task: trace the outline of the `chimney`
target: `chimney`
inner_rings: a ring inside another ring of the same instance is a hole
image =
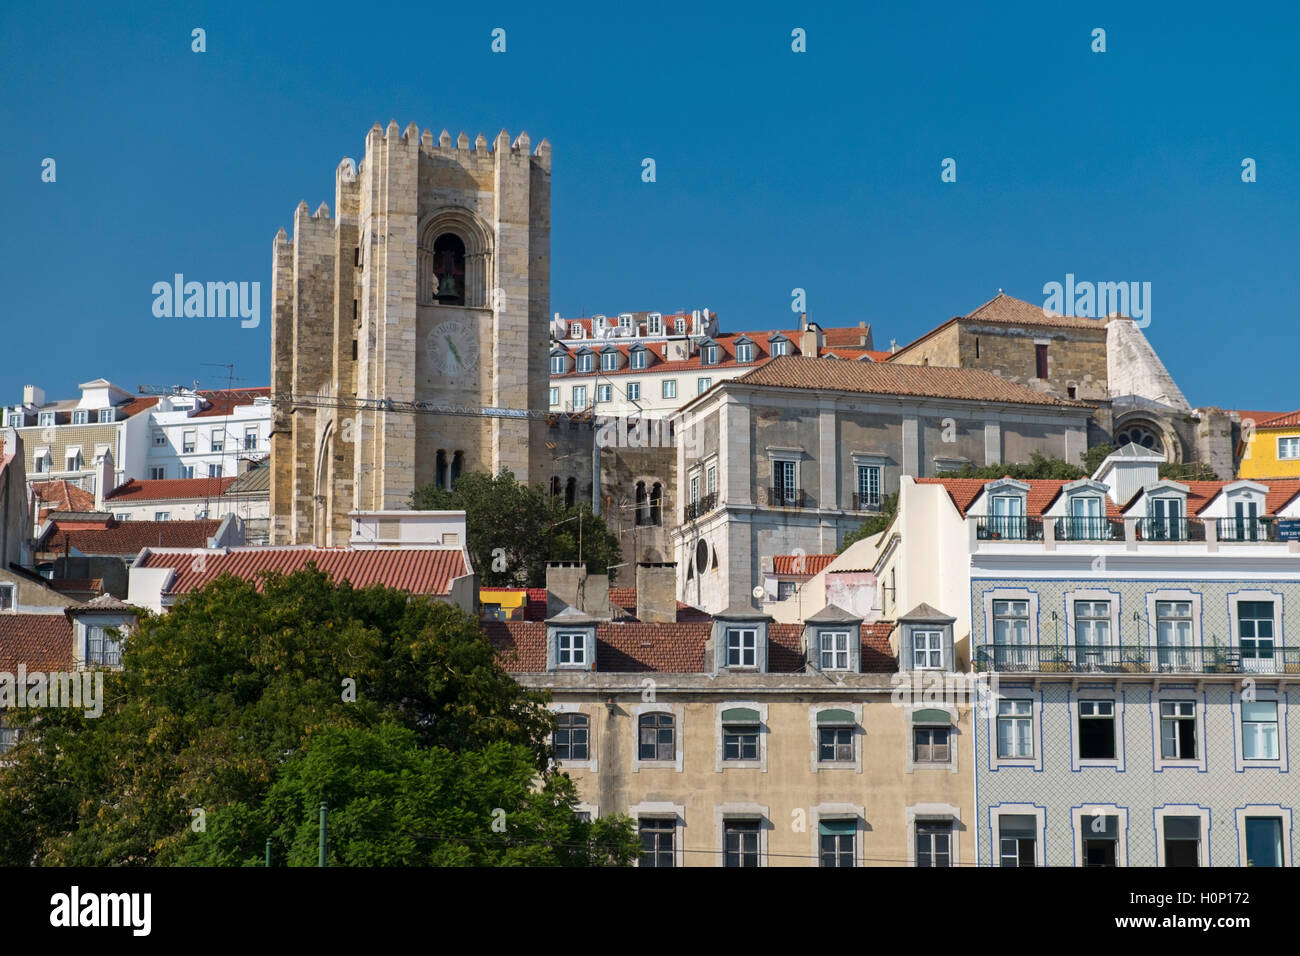
[[[23,403],[27,406],[40,406],[45,404],[45,393],[43,389],[37,386],[31,385],[25,385],[23,391]]]
[[[609,574],[589,574],[585,565],[575,562],[551,562],[547,564],[546,583],[548,604],[547,615],[552,618],[567,606],[574,607],[592,617],[604,620],[611,619],[609,596]]]
[[[101,512],[105,511],[105,498],[114,490],[115,476],[115,467],[111,451],[104,449],[103,453],[96,458],[95,489],[96,510]]]
[[[819,357],[823,342],[822,329],[814,322],[809,322],[806,313],[801,316],[801,325],[800,348],[801,354],[805,356]]]
[[[671,623],[676,621],[676,564],[641,562],[636,565],[636,615],[639,620],[646,623]]]

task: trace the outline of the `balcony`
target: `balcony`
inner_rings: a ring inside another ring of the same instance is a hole
[[[1278,540],[1276,522],[1272,519],[1250,518],[1221,518],[1216,521],[1217,539],[1222,542],[1274,542]]]
[[[1054,528],[1056,541],[1123,541],[1125,536],[1122,519],[1115,519],[1103,517],[1070,516],[1057,519]]]
[[[695,501],[688,502],[685,506],[685,520],[690,521],[698,518],[716,509],[718,497],[717,493],[710,493]]]
[[[1136,528],[1136,536],[1138,541],[1191,542],[1205,542],[1205,530],[1204,523],[1198,519],[1149,517],[1138,520]]]
[[[781,487],[769,487],[760,489],[761,504],[773,507],[798,508],[806,507],[806,500],[804,491],[800,489]]]
[[[1273,648],[1245,651],[1236,647],[1145,646],[1041,645],[989,644],[976,649],[974,665],[976,671],[1008,673],[1223,674],[1300,674],[1300,648]]]
[[[978,540],[1042,541],[1043,537],[1042,519],[1019,516],[996,515],[976,517],[976,534]]]
[[[878,493],[865,495],[858,493],[854,493],[852,497],[852,510],[863,511],[879,511],[881,508],[881,497]]]

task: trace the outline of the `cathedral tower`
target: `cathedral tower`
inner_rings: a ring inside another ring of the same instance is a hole
[[[350,538],[349,511],[406,508],[410,492],[431,482],[447,486],[461,471],[512,472],[522,481],[544,480],[544,420],[384,410],[382,401],[520,409],[547,409],[550,239],[550,145],[543,139],[533,152],[526,132],[512,142],[503,129],[491,147],[481,134],[472,145],[463,132],[457,140],[391,124],[371,128],[360,165],[344,158],[337,169],[334,217],[324,203],[312,214],[304,201],[295,213],[292,239],[281,229],[273,244],[272,393],[300,400],[292,404],[277,401],[272,431],[272,542],[344,546]],[[373,400],[365,410],[328,408],[338,401]]]

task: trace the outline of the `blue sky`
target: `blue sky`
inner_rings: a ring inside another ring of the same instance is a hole
[[[79,381],[103,376],[131,389],[142,383],[224,385],[227,372],[201,363],[235,363],[236,385],[268,384],[271,240],[301,200],[333,203],[333,170],[344,155],[360,159],[365,133],[376,120],[492,137],[502,128],[553,143],[552,310],[566,315],[711,307],[726,330],[789,327],[792,288],[806,289],[809,315],[826,326],[872,322],[878,347],[901,343],[1004,290],[1036,303],[1051,280],[1139,281],[1152,283],[1150,339],[1193,404],[1266,410],[1300,407],[1286,352],[1297,339],[1300,74],[1291,54],[1300,19],[1296,5],[964,4],[851,5],[851,10],[751,2],[724,16],[697,3],[621,6],[493,5],[482,14],[446,15],[447,4],[369,4],[9,5],[0,14],[0,164],[8,226],[0,235],[6,331],[0,346],[0,403],[16,402],[27,382],[70,397]],[[237,320],[155,318],[151,286],[179,272],[198,280],[262,282],[263,325],[243,330]],[[206,29],[207,53],[190,52],[190,30]],[[957,183],[939,181],[943,158],[957,159]],[[1256,159],[1258,182],[1241,182],[1242,158]],[[506,53],[490,52],[492,28],[506,29]],[[807,53],[791,52],[793,28],[807,30]],[[657,182],[641,182],[642,158],[656,159]],[[57,182],[40,182],[44,157],[56,159]],[[1106,29],[1106,53],[1090,51],[1093,28]]]

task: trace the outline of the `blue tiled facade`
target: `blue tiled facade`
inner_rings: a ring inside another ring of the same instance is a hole
[[[974,732],[979,865],[999,865],[1017,846],[1000,838],[1020,834],[1032,822],[1035,865],[1080,865],[1111,841],[1119,866],[1166,866],[1180,849],[1161,837],[1195,825],[1200,865],[1235,866],[1249,858],[1271,863],[1276,848],[1282,864],[1291,864],[1295,837],[1291,811],[1300,801],[1300,782],[1291,767],[1300,755],[1300,670],[1286,622],[1300,612],[1300,583],[1284,581],[1036,579],[974,578],[971,585],[972,657],[982,659],[996,689],[981,701]],[[1154,600],[1183,600],[1192,605],[1192,646],[1181,659],[1155,650]],[[1022,599],[1029,603],[1028,641],[1037,651],[991,654],[993,600]],[[1242,654],[1236,624],[1239,601],[1270,601],[1275,611],[1272,656]],[[1073,603],[1084,600],[1104,600],[1112,618],[1107,634],[1114,650],[1089,657],[1073,640]],[[1094,710],[1096,700],[1113,717],[1114,757],[1089,760],[1080,755],[1081,709]],[[1190,758],[1167,758],[1163,753],[1161,703],[1191,708],[1195,720]],[[1031,702],[1030,724],[1014,727],[1009,713],[1003,730],[1009,741],[1027,727],[1032,747],[1010,742],[999,757],[997,700]],[[1248,759],[1246,735],[1256,742],[1266,732],[1278,742],[1263,749],[1268,759]],[[1277,717],[1275,729],[1255,723],[1262,708]],[[1262,838],[1276,827],[1281,843]],[[1014,815],[1009,826],[999,826],[1002,815]],[[1184,821],[1165,825],[1166,816]]]

